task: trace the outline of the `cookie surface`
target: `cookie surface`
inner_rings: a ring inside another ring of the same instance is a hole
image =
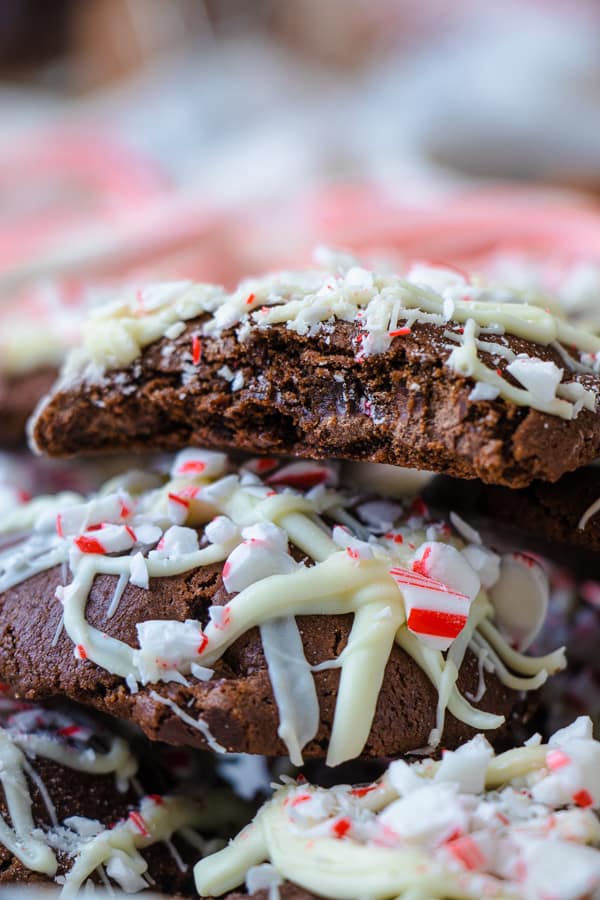
[[[213,740],[228,751],[268,755],[287,755],[287,747],[277,736],[279,716],[258,631],[254,628],[227,651],[209,682],[190,680],[190,686],[150,684],[131,694],[124,682],[88,660],[75,659],[72,643],[63,632],[53,647],[52,643],[62,615],[59,602],[50,600],[61,578],[59,569],[36,577],[13,590],[0,601],[0,676],[12,684],[20,697],[64,696],[136,724],[153,740],[208,749],[206,737],[192,723],[197,719],[205,721]],[[116,578],[98,577],[90,597],[87,614],[89,622],[114,637],[136,645],[136,624],[141,618],[184,621],[192,617],[206,621],[208,605],[227,601],[220,577],[220,567],[177,578],[155,579],[149,592],[133,586],[126,589],[114,618],[106,621],[106,611],[114,593]],[[387,665],[373,724],[363,755],[376,756],[398,755],[426,745],[435,722],[438,693],[418,664],[400,648],[394,648]],[[315,665],[342,652],[351,628],[351,616],[301,617],[298,622],[308,662]],[[302,750],[305,758],[325,756],[330,737],[339,683],[339,669],[314,673],[320,711],[320,726],[315,738]],[[518,693],[507,689],[492,676],[486,676],[487,692],[477,707],[511,720],[513,712],[518,716],[521,705]],[[462,693],[476,694],[479,681],[477,660],[469,654],[462,668],[459,684]],[[443,734],[444,746],[455,746],[475,732],[449,714]],[[193,722],[182,721],[176,710],[162,704],[155,695],[169,700]],[[499,731],[498,740],[506,740],[507,728]]]
[[[565,664],[561,650],[536,660],[519,652],[540,628],[545,616],[543,571],[532,561],[518,562],[519,587],[513,589],[514,568],[483,545],[431,517],[419,497],[402,503],[362,493],[355,484],[336,485],[337,467],[257,458],[236,466],[221,453],[190,449],[173,459],[170,476],[132,472],[84,502],[57,508],[52,498],[30,504],[38,526],[28,539],[7,548],[0,556],[0,674],[24,697],[64,695],[137,723],[151,738],[219,750],[277,755],[287,752],[297,766],[306,757],[325,756],[332,767],[360,755],[381,756],[452,745],[477,729],[497,730],[512,717],[522,691],[533,691]],[[523,591],[534,613],[525,630],[519,611]],[[503,604],[499,621],[489,591],[516,596]],[[17,510],[21,529],[28,506]]]
[[[172,450],[196,444],[322,459],[343,458],[413,467],[517,487],[537,478],[552,481],[600,454],[600,417],[597,408],[599,338],[578,330],[516,296],[509,297],[452,277],[418,273],[412,282],[354,267],[307,273],[284,273],[245,283],[231,296],[209,285],[158,286],[100,313],[88,323],[84,345],[67,360],[63,379],[39,409],[31,430],[36,449],[55,456],[152,447]]]

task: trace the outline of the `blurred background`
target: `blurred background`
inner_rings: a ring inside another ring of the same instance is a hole
[[[314,243],[325,241],[358,250],[475,258],[507,250],[546,257],[555,251],[559,261],[599,256],[595,202],[600,190],[600,4],[595,0],[313,0],[23,0],[2,0],[0,7],[0,292],[13,294],[42,276],[97,278],[129,276],[208,278],[231,283],[249,271],[306,260]]]
[[[514,286],[552,291],[571,317],[600,329],[600,2],[592,0],[247,0],[0,0],[0,410],[5,426],[4,445],[22,442],[25,415],[54,378],[66,349],[77,341],[81,315],[125,283],[192,278],[234,285],[240,278],[272,268],[310,263],[315,245],[324,243],[395,268],[421,261],[469,267]]]

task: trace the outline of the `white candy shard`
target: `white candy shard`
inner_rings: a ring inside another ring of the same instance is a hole
[[[190,670],[192,675],[199,680],[204,682],[209,681],[212,677],[214,673],[213,669],[207,667],[201,666],[195,663],[191,663]]]
[[[468,817],[458,794],[457,784],[443,783],[423,786],[389,805],[379,816],[380,823],[401,839],[411,842],[441,843],[458,831],[466,831],[468,826]]]
[[[431,541],[423,543],[416,553],[412,563],[413,570],[444,584],[448,587],[465,595],[473,600],[480,590],[480,580],[477,574],[466,560],[461,552],[451,545],[440,542]]]
[[[358,266],[353,266],[345,273],[345,282],[348,286],[360,289],[369,290],[373,288],[374,283],[373,272]]]
[[[283,884],[283,879],[272,864],[265,863],[260,865],[254,866],[249,869],[246,875],[246,887],[249,895],[251,896],[261,890],[269,890],[269,900],[274,900],[272,892],[274,888],[276,889]]]
[[[497,582],[500,575],[500,567],[501,561],[500,556],[482,545],[476,544],[470,544],[462,550],[463,555],[469,564],[477,574],[480,579],[482,587],[487,590]]]
[[[494,607],[496,619],[500,628],[514,641],[520,650],[526,649],[538,634],[546,618],[549,601],[549,588],[548,579],[543,569],[532,557],[516,553],[501,556],[499,577],[489,590],[489,597]]]
[[[125,893],[132,894],[146,889],[148,885],[147,881],[143,878],[141,872],[134,866],[133,861],[130,857],[121,854],[110,857],[106,865],[106,872],[109,878],[115,881]],[[143,865],[143,871],[147,870],[147,864],[139,857]]]
[[[455,512],[451,511],[449,515],[450,521],[455,530],[468,542],[473,544],[482,545],[482,539],[478,531],[474,528]]]
[[[82,533],[91,527],[106,523],[118,524],[128,520],[134,512],[135,507],[134,502],[128,493],[122,491],[117,493],[98,497],[86,503],[71,506],[57,515],[56,526],[59,536],[68,536]]]
[[[548,742],[549,746],[564,746],[574,740],[582,740],[593,741],[593,724],[591,719],[587,716],[580,716],[568,726],[558,730],[551,736]]]
[[[243,542],[236,547],[229,556],[223,568],[223,580],[227,592],[239,592],[257,581],[275,574],[285,574],[293,572],[298,565],[288,552],[287,533],[276,525],[266,522],[242,529]]]
[[[181,493],[173,491],[168,493],[167,498],[167,515],[172,522],[177,525],[184,525],[188,517],[190,504],[190,499]]]
[[[385,500],[373,500],[361,504],[357,507],[356,512],[360,520],[369,526],[375,531],[380,532],[390,531],[403,512],[403,508],[401,504],[393,501]]]
[[[142,522],[139,524],[135,523],[135,532],[137,543],[147,546],[155,544],[161,539],[163,532],[159,526],[148,522]]]
[[[207,538],[211,543],[224,544],[239,540],[240,536],[240,532],[238,528],[228,516],[220,515],[211,520],[205,527],[205,534]]]
[[[149,559],[175,559],[185,555],[197,552],[199,548],[198,535],[194,529],[188,527],[176,526],[171,526],[164,534],[157,547],[147,555]]]
[[[526,874],[525,887],[528,892],[527,896],[538,898],[560,898],[560,900],[580,900],[597,896],[596,892],[600,884],[600,855],[596,848],[561,841],[559,847],[555,848],[546,840],[530,840],[524,841],[523,852],[523,861]]]
[[[176,670],[191,671],[191,663],[197,659],[204,648],[206,641],[200,623],[194,620],[178,621],[149,620],[136,626],[140,648],[136,655],[143,683],[164,680],[186,681],[177,675]]]
[[[335,485],[337,481],[337,474],[334,468],[325,464],[314,463],[309,461],[298,461],[284,466],[274,473],[269,475],[266,480],[267,484],[277,486],[281,485],[303,490],[307,490],[320,484]]]
[[[474,388],[473,388],[469,394],[469,400],[476,402],[479,401],[490,401],[496,399],[500,393],[499,387],[485,383],[485,382],[478,381]]]
[[[458,785],[461,792],[476,794],[484,791],[487,766],[494,755],[494,751],[486,739],[481,734],[461,746],[455,751],[445,751],[440,765],[435,774],[435,781],[441,781],[452,782]]]
[[[345,549],[350,557],[357,561],[364,559],[372,559],[374,555],[373,549],[368,542],[359,539],[353,536],[347,528],[343,526],[334,526],[332,533],[332,538],[335,543],[343,549]]]
[[[148,590],[149,584],[149,575],[146,561],[141,552],[137,552],[132,558],[130,565],[130,582],[135,585]]]
[[[526,389],[530,392],[535,401],[547,404],[556,398],[557,389],[564,374],[564,370],[560,368],[552,361],[543,361],[535,357],[520,354],[507,367],[507,371]]]
[[[216,478],[226,473],[228,460],[226,454],[202,449],[189,448],[179,452],[176,456],[171,469],[171,476],[175,478],[187,476],[191,477]]]
[[[136,533],[128,526],[105,524],[93,530],[88,531],[74,539],[74,546],[83,553],[117,553],[131,549],[137,541]]]

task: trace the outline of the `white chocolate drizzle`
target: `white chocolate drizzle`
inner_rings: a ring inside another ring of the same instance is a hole
[[[320,253],[318,270],[282,272],[244,281],[231,295],[214,285],[185,283],[169,285],[154,285],[94,310],[83,330],[83,345],[71,353],[64,367],[62,383],[71,383],[81,377],[95,382],[109,369],[131,365],[148,345],[161,338],[178,340],[182,323],[198,317],[205,319],[190,344],[188,376],[201,359],[201,336],[217,338],[227,329],[235,327],[238,340],[244,342],[253,330],[280,325],[303,336],[330,331],[337,320],[357,325],[356,359],[361,360],[389,349],[393,341],[406,339],[415,324],[428,323],[446,329],[445,336],[450,341],[446,363],[451,370],[476,382],[471,398],[475,401],[500,397],[511,402],[566,419],[575,418],[582,408],[595,411],[597,375],[600,371],[600,337],[573,326],[548,310],[529,302],[529,294],[486,285],[448,270],[415,266],[404,277],[369,271],[345,256]],[[535,346],[555,348],[565,367],[537,356]],[[506,336],[526,340],[533,345],[530,351],[516,356]],[[224,377],[232,376],[232,389],[237,390],[244,386],[244,374],[225,371]],[[498,360],[508,364],[505,372],[498,367]]]
[[[288,881],[320,897],[343,900],[365,897],[374,900],[426,898],[430,900],[478,900],[483,897],[505,900],[550,897],[573,900],[597,897],[600,887],[600,744],[593,740],[591,721],[582,717],[543,744],[537,735],[524,746],[496,756],[481,734],[454,752],[445,753],[440,764],[428,760],[410,765],[402,761],[393,761],[378,783],[357,787],[340,785],[327,789],[291,781],[278,789],[253,820],[226,848],[200,861],[195,868],[196,887],[201,896],[220,896],[256,879],[254,875],[266,862],[271,885]]]
[[[510,602],[502,606],[502,634],[495,624],[489,589],[499,590],[506,573],[501,559],[482,544],[469,544],[445,523],[428,521],[425,505],[417,498],[404,511],[401,504],[357,496],[355,488],[337,489],[335,466],[309,463],[282,465],[272,460],[253,460],[234,472],[224,454],[188,449],[175,457],[170,478],[161,487],[129,494],[114,478],[107,490],[58,514],[57,529],[35,531],[28,541],[0,553],[0,591],[5,591],[34,575],[68,560],[72,581],[56,590],[62,604],[64,629],[79,660],[87,660],[124,679],[130,691],[141,685],[174,682],[188,686],[197,676],[205,682],[212,667],[238,638],[255,626],[262,630],[267,662],[280,717],[279,732],[294,760],[300,762],[302,749],[315,735],[320,717],[313,673],[305,658],[295,616],[353,614],[353,624],[345,648],[335,660],[320,660],[313,670],[335,665],[341,672],[328,755],[330,766],[359,755],[367,742],[389,655],[396,643],[418,663],[439,692],[436,726],[429,739],[432,748],[441,740],[446,711],[477,729],[499,728],[503,717],[475,709],[458,690],[455,682],[469,647],[505,685],[517,691],[537,689],[550,674],[564,667],[563,650],[538,659],[527,658],[509,646],[513,639]],[[133,647],[90,625],[86,617],[86,605],[97,575],[113,575],[117,585],[107,612],[112,612],[125,579],[147,590],[155,577],[172,577],[212,564],[222,565],[223,586],[234,595],[226,604],[209,608],[209,621],[141,621],[137,625],[139,647]],[[519,589],[526,592],[545,577],[535,562],[524,557]],[[201,717],[196,719],[177,707],[171,711],[202,732],[208,743],[220,749]],[[515,627],[522,598],[515,595]]]
[[[585,530],[588,524],[600,511],[600,498],[598,498],[585,510],[580,519],[577,526],[579,530]]]
[[[182,862],[170,839],[175,834],[202,826],[210,828],[210,817],[204,805],[190,799],[177,796],[145,795],[135,778],[139,763],[124,738],[101,729],[90,719],[75,719],[63,711],[4,698],[0,701],[4,726],[0,728],[0,781],[11,824],[0,816],[0,843],[28,869],[55,879],[62,885],[61,900],[77,897],[87,880],[96,873],[109,888],[112,881],[129,893],[147,888],[147,863],[139,851],[159,842],[170,844],[177,859]],[[116,791],[123,793],[131,785],[140,796],[139,805],[130,811],[127,817],[112,826],[75,814],[59,822],[50,793],[36,769],[36,761],[40,758],[50,760],[67,770],[99,776],[114,775]],[[51,824],[45,827],[35,823],[30,783],[37,789],[47,809]],[[71,863],[64,876],[58,876],[59,862],[57,854]]]

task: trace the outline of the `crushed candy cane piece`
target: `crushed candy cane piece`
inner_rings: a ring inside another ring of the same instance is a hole
[[[520,650],[527,649],[538,634],[546,618],[550,595],[548,579],[543,569],[532,557],[516,553],[501,556],[499,577],[489,590],[489,594],[499,626],[516,644]]]

